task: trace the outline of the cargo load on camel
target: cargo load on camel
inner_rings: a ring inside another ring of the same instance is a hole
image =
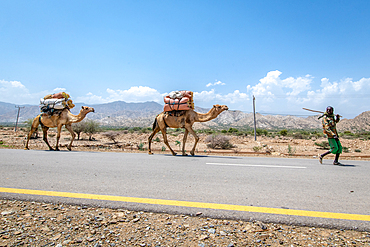
[[[74,107],[75,106],[70,98],[69,94],[68,94],[64,92],[58,92],[60,93],[51,94],[47,95],[43,98],[40,99],[40,111],[45,114],[52,115],[57,112],[61,112],[61,110],[66,109],[64,108],[70,109]]]
[[[170,93],[166,96],[164,97],[164,101],[165,105],[164,106],[164,110],[165,112],[174,111],[178,111],[194,109],[193,95],[193,91],[188,91],[182,90],[184,91],[174,91]]]

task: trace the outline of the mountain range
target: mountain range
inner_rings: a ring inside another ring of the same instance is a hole
[[[105,126],[126,127],[151,127],[154,120],[155,116],[163,111],[163,105],[154,102],[136,103],[127,103],[123,101],[117,101],[111,103],[92,105],[88,105],[95,108],[95,113],[88,114],[87,118],[96,121]],[[263,115],[256,112],[256,127],[262,129],[321,129],[321,122],[318,118],[319,115],[306,117],[274,115]],[[194,128],[198,129],[205,128],[218,128],[229,129],[230,127],[241,128],[254,128],[254,118],[253,113],[247,113],[236,110],[229,110],[222,113],[215,119],[211,121],[203,123],[195,123]],[[348,130],[353,132],[364,131],[370,131],[370,111],[366,111],[357,116],[353,119],[342,119],[338,124],[338,130],[343,131]],[[0,102],[0,123],[15,123],[18,109],[15,104]],[[19,123],[35,117],[40,113],[39,105],[22,105],[20,109]],[[74,108],[70,111],[76,115],[84,104],[76,103]],[[207,113],[209,109],[195,107],[195,111],[202,113]]]

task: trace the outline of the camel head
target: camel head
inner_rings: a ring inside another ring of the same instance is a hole
[[[219,114],[224,111],[229,109],[228,108],[226,105],[221,105],[215,104],[217,105],[213,105],[213,108],[217,114]]]
[[[82,108],[80,112],[86,114],[90,112],[95,112],[94,109],[94,108],[86,106],[82,106],[81,108]]]

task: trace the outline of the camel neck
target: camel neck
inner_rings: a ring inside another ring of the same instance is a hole
[[[86,114],[86,113],[81,112],[77,115],[73,115],[73,114],[69,112],[69,113],[71,117],[72,123],[76,123],[81,121],[85,118]]]
[[[206,122],[216,118],[218,114],[215,111],[213,107],[209,112],[204,114],[202,113],[197,113],[197,117],[196,121],[199,122]]]

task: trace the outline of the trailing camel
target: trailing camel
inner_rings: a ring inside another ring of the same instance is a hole
[[[70,143],[67,147],[68,150],[71,151],[72,144],[74,140],[76,135],[72,128],[72,123],[76,123],[82,121],[89,112],[94,112],[94,108],[85,106],[82,106],[79,115],[74,115],[70,112],[68,108],[61,110],[60,114],[56,114],[49,116],[46,114],[41,114],[34,118],[30,131],[28,135],[24,150],[29,150],[28,144],[30,139],[33,132],[37,130],[39,124],[41,125],[43,133],[43,139],[49,147],[49,150],[54,150],[59,151],[59,141],[61,133],[61,129],[63,124],[70,133],[72,138]],[[57,136],[55,149],[52,148],[49,143],[47,137],[47,132],[49,128],[53,128],[57,126]]]
[[[213,106],[208,113],[202,114],[203,113],[198,113],[191,109],[189,110],[182,111],[183,114],[177,115],[173,113],[165,112],[160,113],[155,119],[153,126],[153,133],[149,136],[148,140],[149,144],[148,151],[149,154],[153,154],[151,151],[151,142],[156,133],[160,131],[162,132],[164,142],[171,151],[172,155],[177,155],[170,146],[167,139],[166,131],[167,127],[174,128],[184,128],[185,130],[183,141],[182,150],[182,155],[186,156],[185,150],[185,146],[188,134],[191,133],[195,139],[195,143],[190,153],[193,157],[195,150],[199,138],[191,127],[196,122],[206,122],[216,118],[220,113],[228,109],[227,105],[217,105],[219,104]]]

